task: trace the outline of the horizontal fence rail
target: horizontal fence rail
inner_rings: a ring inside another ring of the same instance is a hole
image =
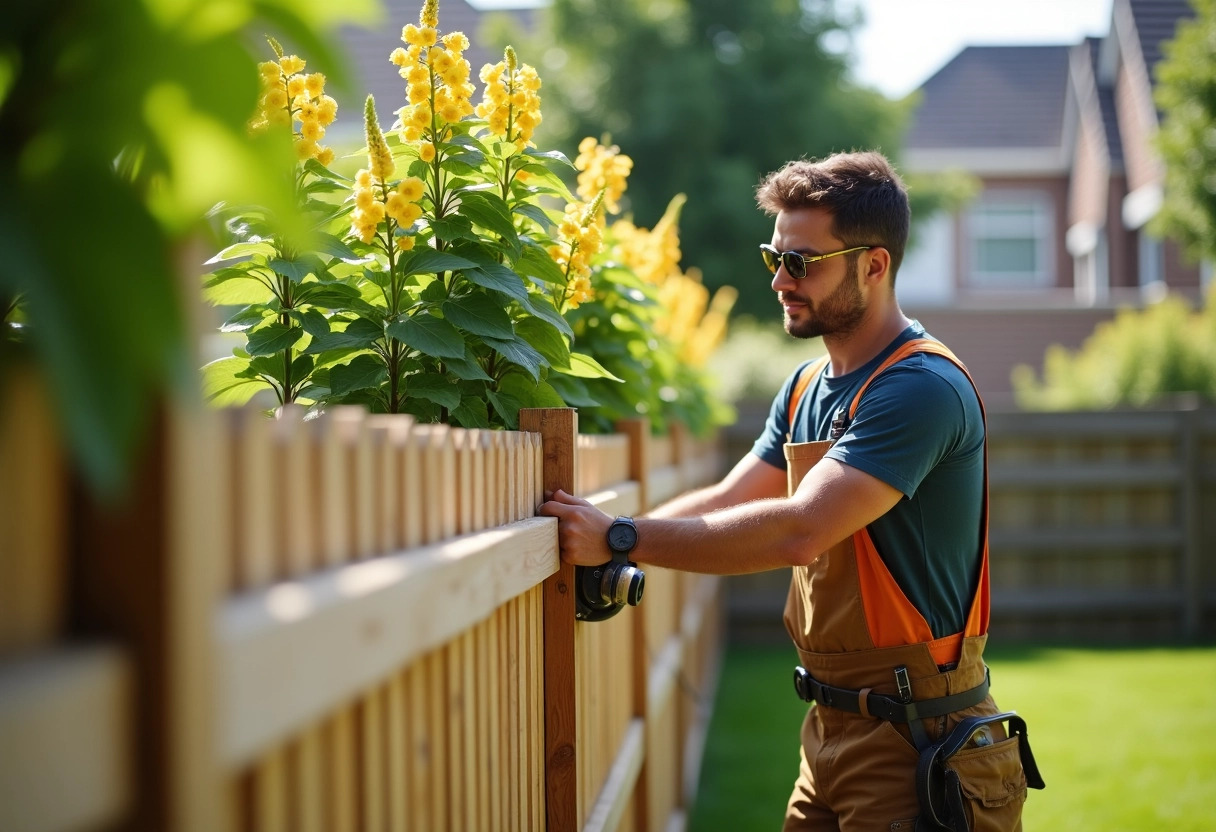
[[[339,407],[315,419],[290,406],[271,420],[252,410],[200,413],[168,406],[152,430],[152,449],[139,464],[130,500],[116,506],[91,497],[64,468],[38,385],[25,378],[0,422],[0,541],[0,796],[0,829],[22,832],[107,828],[244,832],[376,830],[670,830],[682,828],[695,783],[721,647],[721,595],[717,579],[648,568],[646,599],[604,623],[576,622],[570,589],[573,569],[559,561],[555,519],[534,516],[546,490],[564,486],[612,514],[635,514],[719,475],[719,445],[679,432],[656,438],[640,420],[609,436],[580,436],[574,411],[524,411],[521,431],[465,430]]]

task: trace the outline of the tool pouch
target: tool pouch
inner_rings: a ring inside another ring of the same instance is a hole
[[[916,781],[920,815],[915,828],[916,832],[993,832],[1015,828],[1028,787],[1042,790],[1044,786],[1028,742],[1025,721],[1014,712],[964,718],[940,741],[923,750],[918,763]],[[987,744],[978,744],[972,740],[983,726],[1008,721],[1007,736],[993,740],[994,732],[983,732]]]

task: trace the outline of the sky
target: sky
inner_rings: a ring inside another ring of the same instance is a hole
[[[866,22],[855,32],[854,47],[857,54],[855,76],[892,98],[900,98],[918,87],[966,45],[993,44],[1075,44],[1088,35],[1106,35],[1109,30],[1112,0],[835,0],[841,9],[860,7]],[[475,7],[543,5],[547,0],[468,0]]]
[[[920,86],[966,45],[993,44],[1075,44],[1088,35],[1103,36],[1109,32],[1112,0],[838,0],[839,6],[859,6],[866,22],[853,34],[856,55],[855,77],[897,99]]]

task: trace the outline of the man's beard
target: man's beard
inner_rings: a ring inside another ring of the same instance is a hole
[[[796,322],[787,315],[784,322],[787,333],[796,338],[807,339],[822,336],[844,336],[853,332],[863,319],[866,311],[856,276],[850,268],[850,278],[845,278],[832,294],[815,306],[807,300],[806,315],[802,320]]]

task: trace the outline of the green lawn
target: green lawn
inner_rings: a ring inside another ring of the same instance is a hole
[[[1210,832],[1216,828],[1216,647],[1096,649],[1021,647],[987,651],[994,693],[1000,706],[1017,711],[1027,720],[1029,737],[1048,789],[1031,793],[1023,816],[1027,830],[1169,830],[1173,832]],[[797,736],[804,709],[793,693],[790,679],[796,656],[790,647],[731,647],[726,657],[689,832],[779,830],[785,803],[798,770]]]

